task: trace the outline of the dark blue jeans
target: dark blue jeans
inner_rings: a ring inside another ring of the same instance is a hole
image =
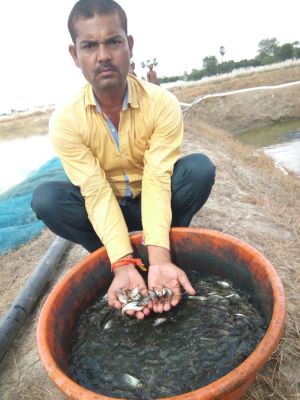
[[[86,249],[91,252],[102,246],[101,242],[94,230],[88,218],[83,197],[81,195],[79,188],[69,182],[55,181],[49,181],[38,186],[34,191],[32,201],[32,207],[38,218],[42,220],[50,230],[59,236],[76,243],[80,244]],[[205,203],[208,198],[214,183],[215,173],[215,168],[207,156],[200,154],[192,154],[179,159],[174,166],[174,171],[171,180],[172,196],[171,200],[172,214],[172,227],[187,227],[195,214]],[[141,215],[141,198],[139,195],[137,198],[129,200],[124,206],[120,206],[126,222],[129,232],[133,231],[142,230]]]

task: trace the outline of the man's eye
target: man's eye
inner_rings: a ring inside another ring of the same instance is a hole
[[[115,47],[119,46],[122,42],[122,40],[120,39],[113,38],[115,39],[111,39],[106,42],[107,45],[111,47]]]
[[[92,49],[96,47],[97,45],[98,44],[94,43],[90,42],[92,43],[87,43],[83,44],[82,48],[85,49]]]

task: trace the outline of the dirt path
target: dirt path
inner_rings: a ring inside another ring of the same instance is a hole
[[[200,109],[185,116],[186,134],[183,149],[184,153],[204,152],[212,159],[217,168],[217,176],[212,194],[206,205],[193,219],[192,225],[217,230],[233,235],[255,247],[266,256],[278,272],[285,286],[288,309],[286,332],[279,348],[257,377],[255,383],[249,392],[243,399],[260,400],[295,400],[300,398],[300,275],[299,271],[300,259],[300,179],[293,176],[286,176],[274,167],[272,162],[259,151],[255,151],[236,142],[229,133],[212,126],[203,121]],[[61,400],[65,398],[48,379],[38,357],[35,339],[35,332],[38,315],[47,294],[47,292],[25,325],[0,365],[0,398],[4,400]],[[2,278],[0,283],[1,305],[1,315],[7,309],[16,294],[53,240],[53,236],[47,229],[40,237],[17,251],[1,257]],[[49,290],[62,275],[86,254],[80,247],[74,245],[63,260],[55,277],[49,286]]]

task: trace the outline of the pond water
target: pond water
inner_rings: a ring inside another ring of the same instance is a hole
[[[10,187],[15,185],[26,179],[29,173],[35,170],[52,158],[55,154],[51,145],[47,134],[35,135],[13,139],[4,140],[0,140],[0,167],[2,172],[0,176],[0,194],[4,192]],[[300,176],[300,120],[282,123],[241,133],[237,137],[243,143],[264,149],[265,153],[274,159],[276,162]]]
[[[273,160],[284,168],[294,172],[298,176],[300,177],[300,120],[277,123],[266,127],[254,129],[238,134],[237,137],[241,142],[258,148],[262,148],[266,154],[272,158]]]
[[[37,135],[0,141],[0,166],[1,170],[0,181],[0,193],[5,192],[8,188],[17,184],[26,179],[29,173],[37,169],[54,156],[54,151],[51,145],[50,146],[48,135],[44,134],[45,135]]]

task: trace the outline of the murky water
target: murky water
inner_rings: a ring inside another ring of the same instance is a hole
[[[54,151],[51,145],[50,146],[48,135],[36,135],[14,139],[4,140],[0,140],[0,166],[1,170],[0,183],[0,194],[6,191],[8,188],[21,182],[28,176],[28,174],[38,168],[54,156]]]
[[[276,163],[289,170],[294,172],[300,177],[300,120],[296,120],[272,125],[267,127],[247,131],[239,134],[237,138],[243,143],[254,146],[259,148],[263,148],[266,154],[270,156]]]
[[[70,357],[71,375],[80,385],[98,393],[113,397],[132,399],[152,399],[172,396],[191,391],[203,386],[217,379],[236,367],[251,353],[263,336],[266,328],[264,321],[248,299],[247,295],[235,288],[231,282],[212,275],[201,275],[195,270],[190,276],[198,295],[194,297],[185,296],[177,307],[165,314],[154,314],[142,321],[122,316],[120,311],[109,309],[105,298],[98,301],[81,316],[72,340],[72,349]]]

